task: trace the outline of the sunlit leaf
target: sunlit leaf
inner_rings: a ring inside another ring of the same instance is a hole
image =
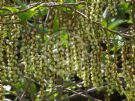
[[[14,7],[8,7],[6,6],[4,7],[3,8],[8,10],[12,12],[12,13],[20,11],[16,8]]]

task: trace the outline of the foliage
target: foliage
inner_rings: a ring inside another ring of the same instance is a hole
[[[0,3],[1,6],[0,11],[0,71],[0,99],[3,100],[7,93],[9,93],[17,97],[14,100],[22,99],[26,101],[29,99],[36,101],[48,100],[52,100],[56,99],[60,100],[65,99],[68,95],[68,91],[75,93],[74,89],[75,90],[81,86],[72,82],[71,78],[76,75],[81,79],[84,87],[96,87],[99,91],[104,85],[107,96],[109,96],[114,93],[114,90],[117,90],[121,95],[125,95],[128,101],[135,101],[135,68],[135,42],[134,19],[135,9],[133,1],[117,0],[59,0],[54,2],[48,1],[41,2],[25,0],[28,2],[24,2],[21,0],[2,0]],[[3,89],[4,85],[9,85],[13,88],[7,91]],[[120,69],[122,71],[117,71]]]

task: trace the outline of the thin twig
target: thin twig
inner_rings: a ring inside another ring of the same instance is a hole
[[[64,89],[72,92],[76,95],[79,95],[83,97],[88,98],[88,96],[84,94],[82,93],[84,92],[77,92],[71,89],[67,88]],[[75,96],[73,95],[69,97]]]
[[[56,85],[59,87],[66,88],[77,84],[74,83],[70,84],[72,83],[69,84],[65,86],[59,85],[60,86]],[[53,92],[46,97],[49,97],[56,93],[56,92],[57,91]],[[78,84],[79,85],[83,84],[81,83],[83,82],[79,82]],[[58,87],[54,86],[53,89],[54,87],[54,89]]]
[[[83,1],[75,3],[64,3],[60,4],[55,2],[51,2],[45,3],[41,2],[30,4],[27,6],[29,7],[18,12],[6,14],[2,14],[0,15],[1,17],[8,16],[17,15],[17,14],[25,12],[35,7],[40,5],[41,6],[46,7],[50,7],[63,6],[73,6],[81,4],[85,4],[85,2]]]
[[[118,35],[122,37],[134,37],[135,35],[134,33],[133,35],[123,34],[129,31],[129,29],[128,29],[124,31],[122,31],[120,32],[109,29],[107,27],[103,27],[100,23],[96,22],[92,22],[96,24],[100,27],[100,28],[107,31]]]
[[[25,94],[25,90],[21,96],[19,101],[23,101],[23,100]]]
[[[71,3],[58,3],[54,2],[42,3],[41,6],[47,7],[51,7],[64,6],[76,6],[82,4],[86,4],[85,1],[79,1],[81,2]]]
[[[119,32],[106,28],[108,27],[104,27],[98,22],[92,21],[92,23],[96,24],[102,29],[107,31],[118,35],[122,37],[134,37],[135,35],[135,34],[131,35],[125,34],[122,33],[126,33],[129,29],[128,29],[123,32]],[[88,15],[86,15],[81,12],[77,10],[76,11],[77,13],[84,17],[84,18],[89,19],[87,16]]]
[[[0,24],[6,25],[9,24],[19,24],[23,23],[18,21],[16,22],[0,22]]]
[[[40,2],[36,3],[36,4],[32,6],[22,10],[18,12],[6,14],[1,14],[0,16],[2,17],[6,16],[10,16],[17,15],[17,14],[25,12],[41,4],[43,2]]]
[[[43,24],[45,28],[46,27],[47,21],[49,17],[50,11],[50,9],[49,9],[44,22]]]
[[[77,92],[73,90],[66,88],[65,89],[74,93],[74,94],[71,95],[63,100],[61,101],[66,101],[66,99],[73,99],[79,97],[77,96],[82,96],[82,97],[87,99],[88,98],[90,97],[92,101],[101,101],[99,100],[94,98],[89,95],[89,96],[86,95],[82,92]],[[94,87],[92,88],[91,88],[85,91],[85,92],[89,93],[93,93],[93,92],[97,91],[95,87]],[[102,88],[101,86],[101,89],[105,89],[106,87],[107,86],[103,86]]]

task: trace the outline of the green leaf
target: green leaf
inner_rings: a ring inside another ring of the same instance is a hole
[[[58,16],[55,16],[53,25],[54,27],[53,28],[54,32],[60,31],[59,30],[59,25]]]
[[[101,22],[102,26],[107,27],[107,22],[108,21],[104,20]]]
[[[18,17],[23,21],[25,21],[29,19],[37,13],[33,10],[27,10],[29,11],[18,14]]]
[[[121,24],[125,22],[127,22],[127,20],[116,20],[112,22],[108,27],[110,29],[114,29],[120,25]]]
[[[64,31],[61,35],[61,42],[64,48],[65,47],[68,45],[68,34]]]
[[[130,6],[130,4],[128,3],[122,3],[119,8],[118,10],[120,10],[120,12],[126,11],[129,10]]]
[[[0,15],[5,14],[8,12],[4,10],[0,10]]]
[[[54,94],[50,96],[51,101],[52,100],[56,99],[56,96],[57,98],[59,94],[57,92],[55,93]]]
[[[8,7],[6,6],[4,7],[3,8],[8,10],[12,12],[13,13],[20,11],[16,8],[14,7]]]
[[[38,9],[40,10],[40,13],[37,13],[41,16],[43,16],[47,14],[48,13],[48,9],[44,7],[40,6]]]
[[[33,83],[31,83],[28,89],[28,91],[32,97],[33,96],[36,94],[37,90],[36,85]]]
[[[23,91],[25,83],[24,85],[24,79],[22,79],[22,81],[15,84],[14,85],[16,91]]]
[[[84,8],[84,5],[81,5],[81,4],[77,6],[77,9],[80,10]]]
[[[36,9],[40,7],[41,6],[37,6],[33,8],[32,8],[29,10],[25,12],[21,13],[18,14],[19,18],[23,21],[25,21],[29,19],[35,15],[37,14]]]

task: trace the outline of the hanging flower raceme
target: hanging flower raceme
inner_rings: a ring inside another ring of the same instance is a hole
[[[81,2],[81,3],[77,0],[77,2],[71,3],[58,2],[44,3],[40,5],[34,7],[30,9],[28,8],[18,13],[19,9],[15,8],[13,14],[7,14],[8,12],[0,17],[0,21],[2,20],[3,23],[0,22],[0,71],[0,79],[3,83],[8,82],[12,84],[13,83],[21,82],[23,77],[24,82],[28,77],[32,82],[33,78],[41,87],[35,99],[43,99],[46,97],[45,92],[48,83],[51,83],[51,86],[56,85],[62,85],[65,79],[68,80],[74,75],[77,75],[82,80],[85,87],[90,87],[88,86],[96,87],[97,89],[103,86],[106,86],[106,91],[109,96],[116,90],[120,93],[125,95],[129,101],[133,101],[135,97],[134,85],[135,81],[135,69],[134,71],[135,63],[135,43],[132,39],[127,40],[118,33],[112,30],[107,28],[102,25],[103,18],[102,16],[105,6],[110,12],[113,17],[117,15],[117,11],[116,6],[121,1],[117,0],[109,0],[105,3],[106,0],[89,0],[86,2]],[[2,95],[3,91],[2,87],[0,84],[0,99],[4,98]],[[16,19],[21,22],[12,23],[10,20],[14,20]],[[130,35],[134,33],[134,31],[130,31]],[[119,66],[122,71],[118,72]],[[125,79],[122,81],[119,79],[121,78]],[[121,64],[117,65],[120,60]],[[121,36],[121,40],[117,39]],[[6,9],[11,10],[11,7]],[[45,16],[43,15],[45,12]],[[125,84],[123,87],[123,83]]]

